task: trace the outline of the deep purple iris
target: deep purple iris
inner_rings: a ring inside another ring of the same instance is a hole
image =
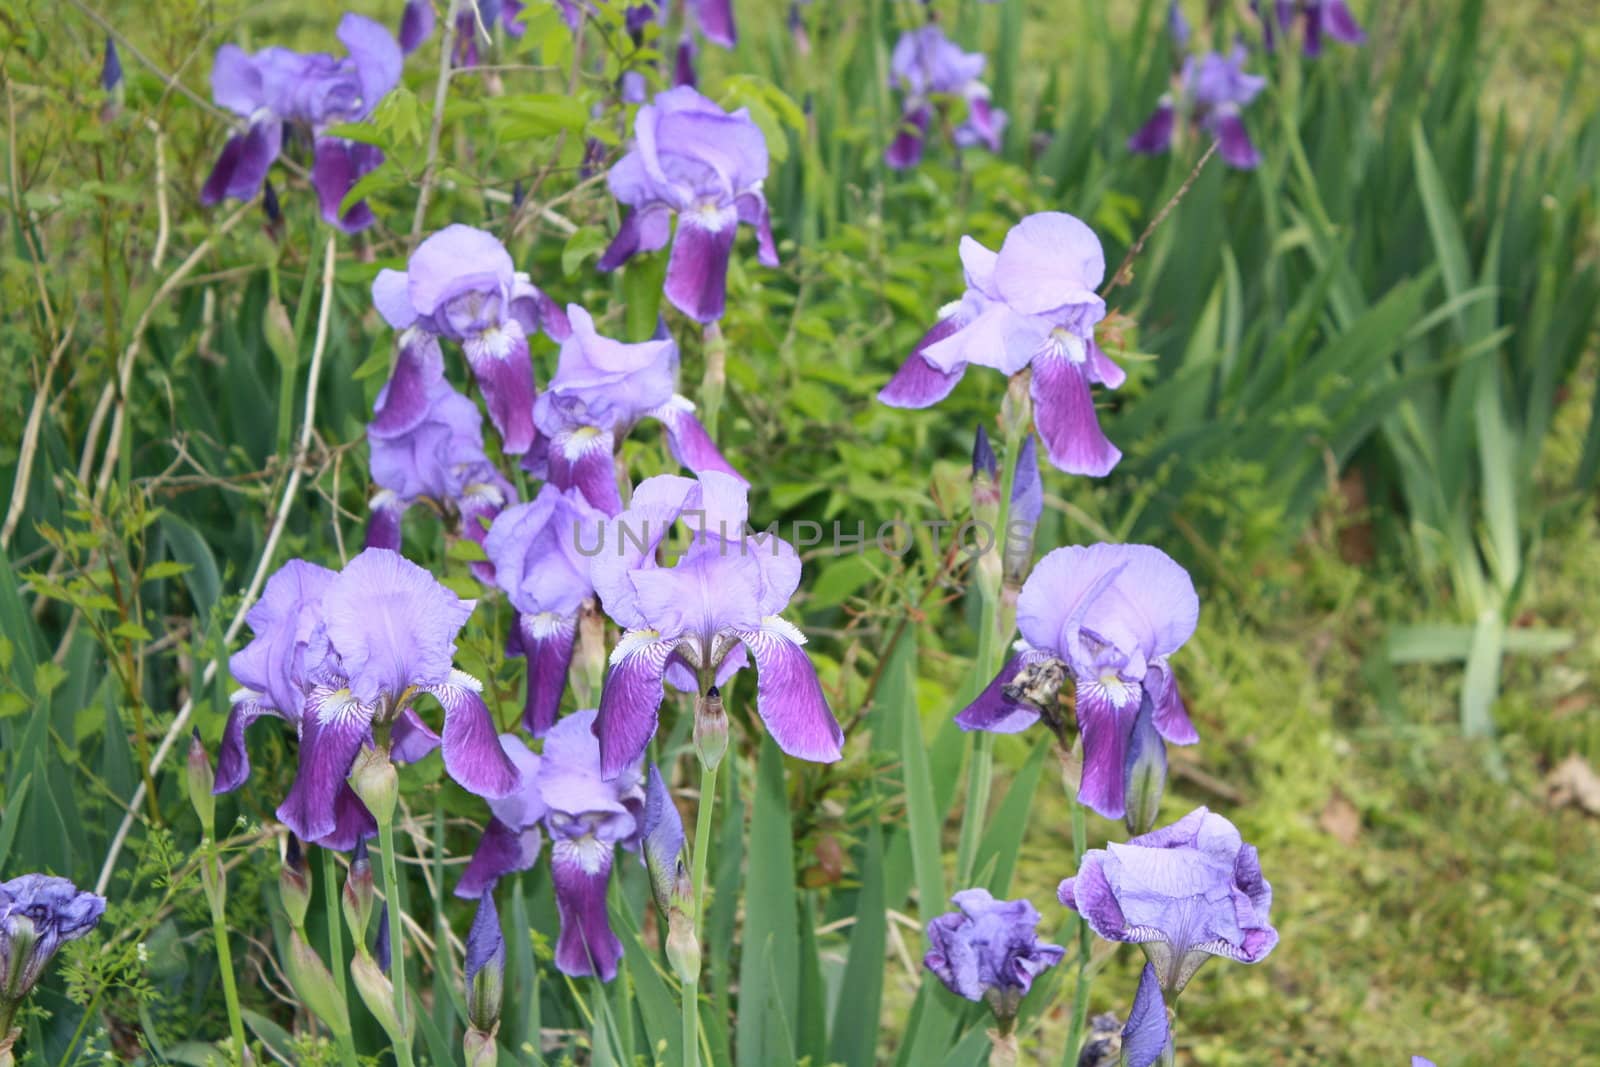
[[[1199,740],[1166,659],[1194,633],[1199,605],[1191,580],[1182,567],[1156,548],[1140,545],[1099,544],[1058,548],[1042,558],[1022,587],[1016,620],[1023,639],[1018,652],[977,699],[956,717],[961,728],[1007,733],[1024,730],[1042,717],[1058,731],[1056,695],[1069,676],[1074,684],[1076,712],[1083,743],[1084,765],[1078,800],[1110,819],[1125,815],[1127,773],[1137,726],[1144,721],[1166,742],[1189,745]]]
[[[49,962],[63,944],[84,937],[98,925],[107,904],[104,897],[81,891],[68,879],[40,874],[26,874],[0,884],[0,1018],[9,1022],[15,1005],[35,986]],[[0,1025],[0,1048],[4,1047],[7,1025]]]
[[[1275,0],[1264,13],[1261,0],[1253,0],[1252,5],[1262,22],[1264,42],[1269,50],[1275,47],[1278,33],[1290,31],[1297,10],[1302,17],[1304,30],[1303,49],[1307,56],[1315,57],[1321,55],[1324,35],[1345,44],[1358,45],[1365,42],[1367,36],[1345,0]]]
[[[767,266],[779,265],[762,184],[768,175],[768,155],[764,135],[744,108],[730,114],[692,88],[680,87],[661,93],[636,113],[633,148],[607,173],[612,194],[631,209],[598,264],[602,271],[613,271],[638,252],[656,251],[672,243],[664,290],[672,304],[702,324],[720,319],[725,309],[727,267],[739,223],[752,224],[758,236],[758,261]],[[675,237],[670,223],[674,214],[678,220]]]
[[[484,544],[498,586],[506,592],[519,617],[506,642],[509,654],[527,659],[527,697],[522,724],[536,737],[543,736],[555,722],[571,661],[581,611],[592,604],[594,589],[590,576],[590,558],[583,552],[600,544],[604,514],[591,506],[576,489],[562,490],[547,482],[531,502],[506,509],[493,521]]]
[[[527,336],[540,329],[559,342],[570,331],[564,312],[515,268],[507,249],[491,233],[455,223],[429,237],[411,254],[406,271],[382,270],[373,283],[373,302],[387,322],[398,331],[413,327],[460,345],[484,395],[492,422],[501,435],[505,453],[520,456],[534,442],[533,407],[537,394]],[[400,363],[387,389],[386,406],[400,413],[425,407],[433,374],[427,367],[414,370]]]
[[[656,729],[664,682],[676,668],[683,684],[699,678],[723,678],[749,656],[758,670],[757,710],[779,747],[793,757],[826,763],[840,758],[843,738],[803,646],[805,635],[779,616],[798,584],[801,564],[794,548],[773,535],[747,534],[747,486],[730,476],[708,471],[697,480],[672,476],[651,477],[638,485],[629,508],[608,525],[606,542],[593,560],[591,574],[607,614],[626,630],[613,652],[601,699],[597,729],[605,774],[614,776],[640,759]],[[681,519],[689,531],[688,545],[672,566],[658,565],[655,551]]]
[[[375,729],[392,736],[394,758],[412,762],[439,747],[448,774],[467,790],[486,797],[501,797],[516,787],[516,769],[501,750],[477,680],[452,668],[456,636],[475,605],[452,594],[426,571],[390,550],[365,549],[338,573],[292,559],[269,580],[262,598],[247,616],[255,638],[230,660],[230,668],[243,688],[236,692],[219,754],[215,792],[232,791],[248,777],[250,768],[244,737],[248,725],[265,714],[294,723],[300,738],[298,774],[277,815],[298,837],[334,848],[349,848],[377,827],[346,781],[358,752],[377,743]],[[433,732],[412,706],[421,694],[431,694],[445,710],[442,734]]]
[[[577,488],[591,505],[614,517],[622,508],[613,457],[623,438],[640,421],[651,418],[662,423],[672,455],[691,472],[717,471],[738,478],[694,414],[694,404],[676,392],[679,360],[677,343],[664,331],[654,340],[631,344],[600,336],[589,313],[577,305],[568,305],[566,314],[572,330],[562,344],[557,371],[534,408],[534,420],[541,437],[523,465],[560,488]]]
[[[885,163],[892,168],[904,169],[916,166],[922,158],[927,130],[944,97],[962,97],[968,114],[952,136],[958,147],[983,146],[998,153],[1007,118],[1004,110],[991,107],[989,90],[979,79],[987,61],[981,53],[967,53],[947,38],[936,22],[901,34],[891,56],[890,86],[903,93],[902,114],[896,135],[885,153]]]
[[[398,34],[398,42],[404,55],[409,55],[430,37],[435,27],[436,18],[431,0],[407,0],[403,11]]]
[[[486,524],[517,498],[514,489],[485,454],[478,406],[445,381],[442,353],[437,338],[418,328],[408,328],[401,334],[396,371],[377,398],[374,419],[367,425],[372,481],[379,488],[371,500],[366,546],[398,550],[401,546],[401,522],[404,512],[417,502],[427,502],[440,513],[455,519],[459,535],[482,544],[486,534]],[[476,562],[474,570],[482,580],[493,580],[493,566]]]
[[[1010,376],[1032,367],[1031,390],[1035,420],[1051,464],[1068,473],[1102,476],[1114,467],[1122,454],[1101,432],[1090,389],[1095,382],[1117,389],[1126,375],[1097,345],[1093,328],[1105,315],[1105,302],[1095,291],[1105,273],[1104,255],[1099,240],[1083,222],[1065,213],[1047,212],[1027,216],[1011,229],[997,254],[970,237],[963,237],[960,248],[967,288],[960,301],[946,308],[878,397],[894,407],[923,408],[939,402],[953,390],[969,364],[992,367]]]
[[[1243,46],[1236,46],[1229,55],[1213,52],[1187,58],[1179,75],[1177,94],[1168,93],[1162,97],[1155,112],[1128,140],[1129,151],[1142,154],[1160,154],[1169,150],[1177,121],[1185,113],[1201,128],[1218,140],[1220,156],[1231,166],[1249,170],[1259,165],[1260,157],[1243,122],[1241,110],[1253,100],[1267,84],[1264,77],[1248,74],[1243,69],[1247,54]]]
[[[332,125],[364,121],[399,80],[403,57],[398,44],[385,27],[361,15],[345,14],[336,34],[350,54],[342,59],[321,53],[304,54],[273,46],[249,55],[234,45],[224,45],[216,55],[212,73],[213,100],[245,121],[244,129],[230,137],[201,192],[201,202],[210,206],[226,198],[250,200],[260,191],[270,167],[281,151],[286,126],[305,127],[315,139],[312,178],[325,220],[349,233],[366,228],[375,218],[364,200],[341,214],[340,205],[358,179],[383,162],[381,149],[323,133]]]
[[[972,1002],[986,1002],[999,1019],[1014,1019],[1021,999],[1027,995],[1035,978],[1061,961],[1065,950],[1060,946],[1039,941],[1036,933],[1041,916],[1028,900],[1000,901],[980,887],[957,892],[950,900],[960,911],[935,917],[927,925],[929,945],[923,963],[951,992]]]
[[[455,892],[459,896],[476,898],[506,874],[531,867],[540,847],[539,827],[551,840],[551,866],[561,925],[555,956],[558,968],[570,976],[598,976],[607,982],[614,978],[623,948],[610,927],[605,902],[616,844],[636,845],[645,799],[638,761],[608,778],[602,776],[599,745],[594,734],[595,710],[577,711],[558,722],[545,737],[543,753],[535,756],[520,738],[507,734],[499,740],[519,770],[518,785],[510,795],[490,802],[495,815]]]

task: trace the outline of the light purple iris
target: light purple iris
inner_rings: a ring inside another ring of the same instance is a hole
[[[487,525],[516,495],[514,489],[485,454],[478,406],[446,382],[441,349],[435,336],[413,326],[401,334],[396,370],[376,400],[374,419],[367,425],[372,481],[380,489],[372,498],[365,546],[398,550],[401,546],[401,523],[405,510],[424,500],[445,516],[455,518],[459,535],[482,545]],[[481,580],[493,581],[493,567],[479,562],[472,566]]]
[[[359,751],[377,744],[375,728],[392,737],[394,759],[410,762],[440,748],[448,774],[466,789],[484,797],[504,796],[516,786],[517,771],[501,750],[477,680],[453,668],[456,635],[473,609],[422,569],[391,550],[365,549],[337,574],[295,559],[270,578],[263,596],[247,617],[255,636],[229,663],[242,688],[235,693],[219,756],[215,792],[229,792],[245,781],[250,769],[243,735],[251,722],[265,714],[295,723],[300,741],[298,774],[277,815],[298,837],[333,848],[349,848],[376,826],[345,780]],[[433,732],[412,705],[420,694],[432,694],[445,711],[442,734]]]
[[[567,336],[569,326],[561,309],[516,269],[507,250],[491,233],[455,223],[429,237],[411,254],[406,271],[382,270],[373,283],[373,302],[388,323],[398,331],[413,327],[459,343],[484,395],[491,419],[502,438],[505,453],[519,456],[532,446],[535,434],[532,413],[537,393],[527,336],[540,329],[559,342]],[[402,378],[399,366],[389,388],[390,402],[407,411],[425,403],[425,395],[412,396],[411,389],[428,384],[430,375]]]
[[[952,993],[974,1002],[986,1002],[999,1019],[1012,1019],[1035,978],[1062,960],[1064,948],[1037,940],[1037,927],[1042,917],[1028,900],[998,901],[983,887],[959,891],[950,899],[960,912],[943,914],[927,923],[928,946],[923,965],[943,982]]]
[[[1095,343],[1094,327],[1105,315],[1105,302],[1095,291],[1106,271],[1100,241],[1082,221],[1065,213],[1047,212],[1027,216],[1011,229],[997,254],[970,237],[962,238],[960,249],[967,287],[960,301],[948,306],[879,395],[880,401],[899,408],[925,408],[947,397],[971,364],[992,367],[1010,376],[1032,366],[1031,391],[1036,423],[1052,465],[1068,473],[1103,476],[1115,466],[1122,454],[1101,431],[1090,390],[1093,382],[1117,389],[1126,375]]]
[[[623,767],[608,779],[602,776],[599,746],[594,733],[595,710],[577,711],[558,722],[545,738],[542,755],[534,755],[516,735],[502,735],[501,745],[520,770],[517,788],[507,797],[490,803],[495,815],[455,892],[459,896],[477,898],[502,875],[531,867],[540,845],[538,829],[541,825],[550,838],[552,874],[562,926],[556,949],[556,966],[570,976],[597,975],[607,982],[614,978],[623,948],[610,927],[605,904],[615,845],[636,846],[645,800],[639,762]]]
[[[1079,800],[1107,818],[1122,818],[1126,809],[1126,780],[1131,741],[1142,712],[1162,740],[1187,745],[1199,740],[1166,659],[1193,635],[1200,607],[1191,580],[1183,568],[1158,549],[1141,545],[1100,544],[1058,548],[1041,559],[1023,586],[1018,601],[1017,623],[1023,638],[1019,650],[978,698],[956,717],[961,728],[1006,733],[1022,731],[1042,718],[1059,733],[1055,694],[1069,674],[1075,686],[1077,718],[1083,742],[1084,764]]]
[[[518,19],[525,4],[520,0],[476,0],[475,4],[464,4],[456,17],[456,32],[453,65],[459,68],[469,68],[477,66],[480,60],[479,46],[481,32],[492,32],[497,24],[512,38],[519,39],[526,33],[526,25]],[[572,0],[558,0],[569,25],[573,23],[577,12]]]
[[[1260,164],[1260,157],[1242,120],[1241,110],[1253,100],[1267,84],[1264,77],[1248,74],[1242,69],[1248,56],[1243,46],[1236,46],[1228,56],[1213,51],[1199,57],[1187,57],[1179,77],[1177,97],[1170,93],[1163,96],[1156,110],[1146,122],[1128,141],[1129,151],[1142,154],[1159,154],[1170,150],[1173,133],[1180,114],[1189,114],[1197,125],[1218,140],[1220,156],[1231,166],[1242,169],[1252,169]]]
[[[1434,1062],[1421,1056],[1412,1056],[1412,1067],[1436,1067]]]
[[[1086,851],[1077,876],[1063,880],[1057,893],[1063,905],[1079,912],[1097,934],[1109,941],[1139,943],[1153,967],[1160,990],[1168,996],[1177,996],[1198,968],[1212,955],[1247,963],[1259,962],[1277,945],[1278,935],[1270,922],[1272,891],[1261,870],[1255,847],[1244,843],[1232,822],[1201,807],[1172,825],[1106,848]]]
[[[613,457],[623,438],[640,421],[653,418],[663,425],[672,455],[685,467],[697,473],[715,471],[738,478],[694,414],[694,404],[676,392],[679,360],[678,345],[663,329],[654,340],[631,344],[600,336],[589,313],[577,305],[568,305],[566,315],[572,330],[561,346],[557,372],[534,407],[534,421],[541,436],[523,466],[562,489],[576,487],[590,504],[613,517],[622,509]]]
[[[805,635],[779,616],[798,586],[801,564],[793,547],[773,535],[747,535],[747,486],[730,476],[708,471],[696,480],[673,476],[648,478],[637,487],[629,508],[608,525],[606,542],[593,560],[591,574],[606,611],[626,631],[613,652],[601,699],[597,727],[605,774],[612,776],[640,759],[656,729],[664,682],[672,669],[702,680],[692,688],[703,692],[705,679],[724,678],[749,655],[758,670],[757,710],[779,747],[793,757],[827,763],[841,758],[842,733],[828,705],[816,673],[803,649]],[[671,567],[658,565],[655,551],[681,518],[691,533],[686,549]]]
[[[968,53],[947,38],[937,23],[930,23],[918,29],[907,31],[900,36],[891,55],[890,86],[903,93],[902,114],[896,135],[885,153],[885,163],[892,168],[904,169],[916,166],[922,158],[927,130],[944,97],[961,97],[966,101],[967,117],[952,135],[958,147],[983,146],[998,153],[1007,119],[1005,111],[991,107],[989,89],[979,80],[987,61],[981,53]]]
[[[764,136],[745,108],[729,113],[692,88],[682,86],[659,94],[636,113],[633,148],[607,173],[612,194],[631,209],[598,264],[601,271],[613,271],[637,253],[655,251],[672,242],[664,292],[673,305],[697,321],[707,323],[720,319],[725,309],[726,272],[739,223],[752,224],[758,236],[758,261],[767,266],[779,265],[762,185],[768,174],[768,154]],[[670,220],[675,213],[679,219],[674,237]]]
[[[304,54],[273,46],[249,55],[234,45],[224,45],[217,53],[212,72],[213,99],[219,106],[240,116],[246,123],[244,130],[230,137],[201,192],[201,202],[209,206],[228,198],[251,200],[260,190],[270,167],[281,151],[286,124],[307,127],[315,139],[312,180],[318,194],[324,219],[350,233],[373,223],[374,215],[364,200],[341,214],[340,205],[357,180],[384,161],[381,149],[324,134],[331,125],[364,121],[399,80],[403,57],[399,45],[385,27],[361,15],[345,14],[336,34],[350,54],[342,59],[321,53]]]
[[[26,874],[0,884],[0,1019],[9,1021],[14,1007],[35,986],[51,959],[64,943],[84,937],[98,925],[107,904],[104,897],[81,891],[68,879],[40,874]],[[7,1027],[0,1024],[0,1043],[5,1040]]]
[[[589,558],[583,552],[600,544],[604,514],[590,505],[576,489],[563,490],[547,482],[532,501],[502,511],[489,529],[484,548],[493,566],[494,578],[519,614],[507,639],[507,653],[527,659],[527,696],[522,722],[535,737],[543,736],[555,722],[572,657],[580,613],[593,597]]]

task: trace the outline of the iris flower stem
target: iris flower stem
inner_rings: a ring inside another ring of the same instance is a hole
[[[978,840],[988,805],[993,779],[993,735],[981,730],[975,733],[969,768],[966,798],[958,842],[957,863],[957,885],[970,885]],[[1000,590],[981,587],[983,599],[975,673],[981,680],[997,674],[1003,662],[1006,636],[998,633]],[[1010,502],[1022,439],[1027,427],[1027,418],[1011,418],[1006,426],[1006,451],[995,530],[989,550],[1003,555],[1010,514]],[[923,902],[925,907],[933,907],[936,902]]]
[[[411,1030],[408,1005],[403,926],[398,891],[398,878],[393,826],[391,819],[379,821],[379,834],[382,857],[381,869],[384,881],[384,898],[387,904],[388,931],[391,954],[391,978],[393,986],[396,1013],[403,1039],[396,1042],[395,1053],[400,1067],[412,1067],[413,1059],[409,1041]]]
[[[225,911],[226,901],[226,878],[221,867],[214,842],[205,845],[208,854],[201,862],[202,883],[209,902],[218,964],[229,1021],[230,1033],[236,1059],[241,1064],[245,1063],[246,1042],[241,1010],[231,954]]]
[[[1087,1017],[1087,1008],[1090,979],[1089,970],[1091,947],[1090,930],[1087,921],[1080,916],[1077,925],[1078,956],[1071,1022],[1063,1065],[1069,1067],[1076,1063]],[[1072,869],[1080,871],[1087,844],[1087,835],[1085,809],[1075,798],[1069,798],[1071,809],[1071,823],[1075,861]]]
[[[341,1002],[349,1004],[347,971],[343,946],[342,919],[338,878],[338,867],[333,850],[322,847],[323,875],[322,879],[328,935],[331,969]],[[358,1067],[351,1035],[347,1032],[335,1034],[343,1067]]]
[[[706,880],[718,768],[718,764],[707,765],[702,762],[700,791],[693,848],[692,873],[694,900],[693,924],[698,942],[704,912]],[[688,1067],[700,1067],[698,997],[698,983],[693,986],[685,985],[681,990],[682,1011],[683,1061]]]
[[[414,249],[421,237],[432,186],[436,177],[436,167],[439,153],[445,106],[452,74],[452,58],[457,36],[456,22],[461,0],[450,0],[441,37],[441,51],[431,117],[425,166],[419,183],[418,196],[410,237],[410,246]]]
[[[720,413],[726,385],[726,340],[717,321],[705,324],[703,335],[704,371],[700,398],[704,409],[704,428],[713,441],[717,440]]]

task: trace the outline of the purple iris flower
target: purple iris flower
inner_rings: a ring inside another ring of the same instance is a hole
[[[1218,139],[1220,156],[1231,166],[1242,169],[1252,169],[1260,164],[1260,157],[1242,120],[1241,109],[1252,101],[1266,85],[1265,77],[1247,74],[1243,68],[1248,55],[1242,46],[1236,46],[1228,56],[1215,52],[1186,59],[1179,77],[1178,95],[1165,94],[1150,118],[1128,141],[1128,150],[1141,154],[1159,154],[1169,151],[1179,112],[1189,113],[1200,128]]]
[[[401,519],[407,508],[425,500],[441,513],[455,518],[459,535],[483,545],[488,523],[516,498],[515,490],[485,454],[479,409],[470,399],[455,390],[444,378],[443,359],[437,339],[419,328],[409,328],[402,333],[396,372],[377,397],[374,419],[368,426],[372,481],[380,489],[372,498],[365,546],[398,550],[401,546]],[[493,566],[479,561],[472,566],[480,580],[493,581]]]
[[[398,42],[404,55],[409,55],[430,37],[435,27],[435,14],[431,0],[407,0],[402,15],[398,36]]]
[[[1436,1067],[1434,1062],[1421,1056],[1412,1056],[1412,1067]]]
[[[1105,302],[1094,292],[1105,274],[1104,257],[1099,240],[1083,222],[1065,213],[1047,212],[1027,216],[1011,229],[997,254],[970,237],[963,237],[960,248],[967,288],[961,300],[947,307],[878,397],[889,406],[925,408],[949,395],[970,363],[995,368],[1010,376],[1030,366],[1034,417],[1051,464],[1068,473],[1103,476],[1115,466],[1122,454],[1101,431],[1090,390],[1094,382],[1116,389],[1126,375],[1095,343],[1094,327],[1105,315]]]
[[[659,250],[672,241],[664,290],[671,303],[695,320],[706,324],[720,319],[725,309],[727,267],[739,223],[751,224],[758,235],[758,261],[773,268],[779,264],[762,184],[768,175],[768,154],[763,134],[744,108],[730,114],[690,87],[680,86],[657,95],[652,103],[641,106],[635,119],[633,148],[608,172],[608,184],[615,198],[632,208],[598,264],[601,271],[613,271],[637,253]],[[676,236],[671,234],[670,217],[678,216]]]
[[[997,153],[1007,119],[1005,111],[991,107],[989,90],[979,79],[987,61],[981,53],[967,53],[946,37],[938,24],[930,23],[920,28],[903,33],[896,44],[891,57],[890,86],[904,93],[901,121],[895,137],[885,154],[885,163],[893,169],[911,168],[921,161],[926,134],[940,97],[961,96],[967,101],[967,118],[953,134],[958,147],[984,146]]]
[[[1194,633],[1199,605],[1191,580],[1183,568],[1158,549],[1141,545],[1100,544],[1059,548],[1042,558],[1023,586],[1018,602],[1019,651],[956,721],[962,728],[1004,733],[1019,732],[1041,719],[1060,733],[1055,696],[1069,674],[1075,684],[1076,712],[1084,748],[1084,769],[1078,800],[1108,818],[1124,817],[1130,741],[1143,708],[1163,741],[1184,745],[1198,741],[1167,660]]]
[[[376,827],[345,781],[360,749],[376,746],[375,727],[392,732],[393,757],[409,763],[439,747],[448,774],[468,790],[484,797],[503,797],[516,786],[517,770],[497,744],[494,723],[481,697],[481,682],[452,668],[456,636],[474,607],[438,583],[429,573],[391,550],[367,548],[336,574],[302,561],[291,561],[270,579],[262,599],[247,616],[256,637],[229,662],[243,688],[236,692],[219,755],[215,792],[234,790],[250,773],[243,735],[251,722],[266,714],[295,723],[300,739],[298,776],[276,814],[300,838],[337,848],[349,847]],[[443,735],[433,732],[412,706],[417,695],[432,694],[444,709]]]
[[[108,35],[105,44],[100,81],[101,88],[108,93],[114,91],[121,85],[124,75],[123,69],[114,39]]]
[[[1262,875],[1256,848],[1243,842],[1232,822],[1201,807],[1173,824],[1129,840],[1086,852],[1077,875],[1060,882],[1059,901],[1081,914],[1090,927],[1106,941],[1140,943],[1154,969],[1159,989],[1168,996],[1177,996],[1198,968],[1212,955],[1247,963],[1259,962],[1277,945],[1278,935],[1269,920],[1273,890]]]
[[[604,513],[594,508],[576,489],[563,490],[547,482],[532,501],[503,510],[490,528],[483,546],[493,566],[494,579],[518,612],[517,622],[507,638],[507,653],[527,658],[527,696],[522,723],[536,738],[544,735],[554,724],[571,662],[581,610],[592,603],[594,589],[590,577],[590,560],[583,552],[600,544]]]
[[[983,887],[958,891],[950,900],[960,911],[941,915],[927,923],[928,946],[923,965],[943,982],[951,992],[972,1002],[986,1002],[998,1019],[1012,1019],[1035,978],[1063,960],[1063,947],[1038,941],[1036,929],[1042,917],[1028,900],[998,901]]]
[[[364,200],[341,214],[339,205],[356,182],[384,161],[378,148],[323,134],[332,125],[364,121],[399,80],[403,58],[399,45],[385,27],[361,15],[345,14],[336,34],[350,54],[340,60],[323,53],[304,54],[273,46],[249,55],[234,45],[224,45],[217,53],[212,73],[213,101],[247,120],[245,130],[230,137],[201,192],[201,203],[211,206],[226,198],[251,200],[260,190],[270,167],[281,151],[285,124],[307,127],[315,138],[312,178],[325,220],[349,233],[366,228],[375,218]]]
[[[654,340],[631,344],[600,336],[588,311],[569,304],[565,315],[571,330],[561,347],[556,373],[534,407],[533,418],[541,437],[523,465],[563,489],[577,487],[591,505],[614,517],[622,508],[612,456],[632,427],[648,417],[662,423],[671,453],[685,467],[697,473],[716,471],[743,480],[722,456],[695,414],[692,402],[676,392],[679,361],[678,345],[663,329]]]
[[[454,892],[457,897],[476,899],[492,889],[501,877],[511,873],[531,869],[536,861],[542,844],[540,828],[549,812],[536,786],[542,758],[531,751],[518,734],[500,734],[499,743],[505,756],[517,770],[517,786],[505,796],[487,800],[492,815]]]
[[[464,4],[456,17],[456,35],[453,65],[458,68],[469,68],[477,66],[480,59],[479,46],[480,24],[484,32],[491,32],[498,22],[507,35],[518,40],[526,33],[526,25],[518,20],[525,4],[519,0],[476,0],[475,4]],[[581,21],[581,14],[571,0],[558,0],[568,24],[574,27]]]
[[[415,326],[431,334],[459,343],[484,395],[492,422],[502,436],[505,453],[519,456],[532,446],[535,434],[532,414],[536,391],[527,335],[541,329],[558,342],[566,338],[567,319],[558,306],[514,268],[510,255],[493,234],[456,223],[425,239],[411,255],[406,271],[382,270],[373,283],[373,304],[394,329],[402,330]],[[413,395],[413,389],[427,386],[432,374],[403,377],[399,366],[389,386],[389,402],[408,412],[424,404],[426,395]]]
[[[50,961],[62,944],[84,937],[97,926],[106,908],[106,899],[93,893],[81,892],[68,879],[40,874],[26,874],[0,884],[0,1019],[9,1020],[15,1005],[35,986]],[[0,1042],[4,1042],[6,1026],[0,1025]]]
[[[685,832],[681,817],[657,766],[652,763],[649,768],[641,826],[641,851],[651,882],[653,896],[662,912],[668,913],[681,886],[687,883],[685,856]]]
[[[629,507],[608,527],[606,543],[592,561],[591,575],[607,614],[626,630],[614,651],[601,696],[597,728],[604,773],[613,777],[640,759],[656,729],[664,682],[673,668],[693,676],[722,678],[749,655],[758,670],[757,710],[780,749],[792,756],[818,763],[840,759],[843,735],[827,703],[814,667],[803,650],[804,634],[779,616],[799,583],[800,561],[793,547],[773,535],[747,535],[747,487],[733,477],[708,470],[697,480],[673,476],[650,477],[637,487]],[[656,564],[656,550],[681,518],[691,530],[688,545],[672,567]]]
[[[1356,45],[1363,44],[1367,36],[1344,0],[1303,0],[1303,13],[1305,25],[1304,50],[1306,55],[1315,57],[1321,55],[1324,34],[1342,43]]]

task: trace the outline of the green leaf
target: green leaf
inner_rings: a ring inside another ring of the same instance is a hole
[[[894,651],[892,661],[886,668],[886,683],[894,679],[885,691],[899,701],[900,751],[903,760],[910,839],[920,910],[925,917],[943,909],[947,896],[943,875],[940,842],[941,816],[934,797],[927,750],[915,697],[916,646],[914,635],[909,629]]]
[[[608,244],[610,239],[603,228],[595,226],[586,226],[578,229],[567,240],[563,248],[561,259],[561,268],[564,275],[569,278],[573,277],[583,263],[592,257],[597,257]]]
[[[979,845],[974,866],[980,872],[994,866],[988,882],[989,891],[999,899],[1007,895],[1029,821],[1029,814],[1046,755],[1053,748],[1050,741],[1039,741],[1027,761],[1014,777],[1003,802],[994,813]]]
[[[863,885],[854,907],[856,919],[851,932],[848,957],[839,990],[834,1014],[835,1024],[829,1051],[830,1059],[850,1067],[871,1067],[875,1062],[884,975],[887,932],[887,903],[884,896],[884,852],[879,820],[871,819],[867,824],[865,848],[860,872]]]
[[[748,872],[745,898],[746,909],[739,984],[737,1060],[739,1067],[767,1067],[772,1064],[796,1062],[786,1012],[799,1002],[799,938],[792,835],[782,753],[770,736],[763,737],[757,770],[747,853]]]

